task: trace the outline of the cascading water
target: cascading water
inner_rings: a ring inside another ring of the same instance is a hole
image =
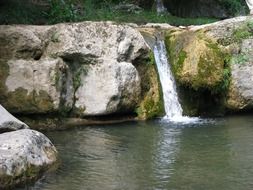
[[[171,71],[170,65],[168,62],[166,49],[165,44],[163,40],[157,40],[154,46],[154,54],[158,72],[162,88],[163,93],[164,105],[166,114],[164,118],[164,119],[172,121],[181,122],[194,122],[198,120],[198,118],[194,118],[184,117],[182,113],[183,113],[183,111],[178,99],[178,95],[176,89],[176,85],[175,80]]]
[[[155,45],[154,48],[154,53],[155,59],[157,66],[158,71],[163,92],[164,104],[166,115],[165,117],[168,118],[182,117],[182,109],[178,99],[178,96],[176,91],[176,87],[175,80],[173,76],[170,68],[170,64],[168,64],[168,62],[166,50],[164,41],[160,40],[158,40]]]
[[[163,0],[156,0],[156,5],[157,13],[160,14],[161,14],[167,11],[168,10],[164,7]]]

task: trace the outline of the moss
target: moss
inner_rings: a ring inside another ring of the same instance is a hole
[[[224,46],[227,46],[234,43],[241,43],[243,39],[247,39],[253,37],[253,20],[249,19],[247,20],[239,26],[235,26],[237,27],[233,30],[231,35],[227,37],[219,39],[218,42],[219,43]]]
[[[252,20],[248,20],[239,27],[233,31],[232,39],[236,42],[241,42],[241,40],[246,39],[253,36],[253,22]]]
[[[54,105],[53,101],[46,91],[41,90],[37,93],[36,91],[32,91],[30,94],[26,89],[22,88],[17,88],[14,92],[10,92],[8,93],[8,97],[4,103],[2,104],[5,106],[13,113],[25,113],[23,114],[30,113],[43,113],[54,112]]]
[[[163,98],[161,86],[159,81],[159,77],[156,70],[156,66],[154,57],[153,52],[151,57],[150,55],[148,60],[146,60],[142,61],[142,62],[135,65],[137,69],[141,79],[141,100],[138,104],[137,109],[136,107],[135,111],[139,119],[150,119],[156,117],[158,117],[164,115],[164,111]]]
[[[183,50],[181,51],[180,51],[178,56],[178,60],[175,66],[174,67],[177,72],[180,72],[180,70],[182,67],[186,58],[187,58],[187,53]]]
[[[226,96],[230,81],[230,68],[228,63],[230,59],[227,53],[224,52],[216,41],[206,36],[204,30],[192,31],[184,30],[168,31],[165,40],[167,50],[174,75],[179,86],[179,93],[184,114],[189,115],[222,115],[224,112],[224,99]]]
[[[85,106],[80,107],[82,106],[78,107],[77,107],[74,105],[71,111],[71,116],[78,117],[82,117],[83,116],[86,109]]]
[[[155,65],[155,57],[153,52],[151,50],[149,53],[149,59],[148,63],[152,65]]]
[[[156,117],[161,116],[161,112],[163,111],[163,105],[162,101],[156,102],[154,100],[151,96],[147,96],[144,101],[143,101],[141,106],[137,108],[136,112],[137,112],[139,118],[144,119],[151,119]]]
[[[56,163],[48,165],[37,166],[30,164],[27,166],[26,170],[16,174],[16,176],[2,175],[1,174],[0,183],[0,188],[3,189],[12,189],[16,187],[21,187],[29,183],[35,182],[35,180],[39,179],[43,174],[44,173],[46,172],[55,170],[58,166],[58,162],[54,162]]]
[[[166,44],[168,53],[170,58],[170,62],[172,66],[172,70],[178,83],[190,86],[195,89],[204,87],[211,89],[215,86],[221,81],[223,73],[224,59],[224,54],[218,46],[218,44],[211,39],[205,36],[204,31],[176,31],[167,33],[166,38]]]

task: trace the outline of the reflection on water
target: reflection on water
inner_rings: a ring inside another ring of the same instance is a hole
[[[253,117],[243,116],[190,124],[183,124],[169,123],[157,121],[143,122],[134,122],[116,125],[78,128],[72,130],[57,132],[51,132],[47,134],[56,146],[60,154],[62,165],[55,173],[49,174],[32,186],[29,186],[24,189],[38,190],[105,190],[109,189],[132,190],[157,190],[161,189],[184,190],[252,190],[253,184]]]

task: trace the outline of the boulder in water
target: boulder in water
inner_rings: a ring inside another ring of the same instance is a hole
[[[30,181],[36,179],[40,176],[52,166],[56,163],[57,159],[57,152],[54,146],[46,136],[39,132],[27,129],[26,129],[0,134],[0,189],[4,189],[13,187]]]

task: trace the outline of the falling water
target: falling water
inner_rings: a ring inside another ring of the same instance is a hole
[[[171,71],[170,65],[168,62],[166,49],[165,44],[163,40],[157,40],[155,45],[154,48],[154,54],[158,71],[162,88],[163,94],[164,104],[166,115],[164,119],[172,121],[181,122],[186,122],[186,123],[190,122],[194,122],[198,121],[198,118],[194,118],[184,117],[183,115],[183,111],[178,99],[178,93],[177,95],[175,80]]]
[[[163,93],[165,110],[167,119],[168,118],[181,117],[182,115],[182,109],[178,99],[178,96],[176,90],[175,80],[173,76],[170,68],[170,64],[168,64],[167,57],[166,49],[165,46],[164,41],[158,40],[155,45],[154,48],[154,53],[158,71],[162,88]]]
[[[164,7],[163,0],[156,0],[156,5],[157,13],[160,14],[165,12],[168,10]]]

